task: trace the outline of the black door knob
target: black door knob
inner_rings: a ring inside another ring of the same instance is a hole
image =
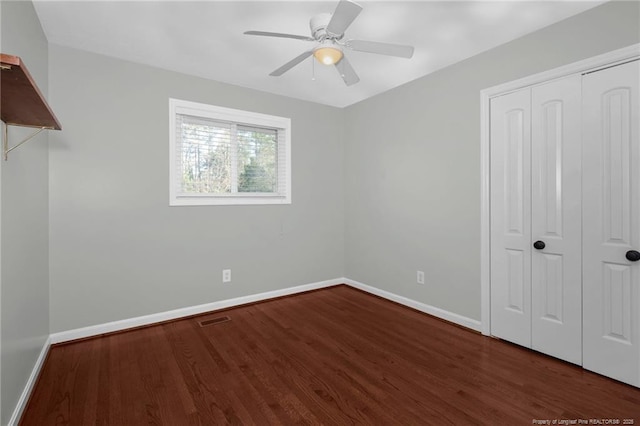
[[[534,248],[540,250],[544,249],[546,245],[543,241],[535,241],[533,245]]]
[[[633,262],[640,260],[640,252],[639,252],[635,250],[628,250],[626,254],[626,259]]]

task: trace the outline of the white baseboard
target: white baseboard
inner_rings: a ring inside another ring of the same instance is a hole
[[[360,282],[343,277],[343,281],[350,286],[412,308],[417,310],[453,323],[476,331],[481,331],[482,325],[480,321],[473,319],[439,308],[402,296],[364,284]]]
[[[255,302],[333,286],[344,283],[344,278],[338,278],[309,284],[229,299],[147,315],[95,325],[51,334],[51,344],[56,344],[118,331],[189,316]]]
[[[137,317],[50,334],[50,344],[56,344],[70,341],[128,329],[189,316],[241,305],[328,287],[340,284],[345,284],[364,291],[401,304],[451,322],[481,332],[481,322],[473,319],[426,304],[347,278],[339,278],[329,280],[230,299],[188,307]]]
[[[40,371],[43,365],[51,345],[51,338],[48,337],[43,346],[34,366],[21,395],[9,421],[7,426],[13,426],[18,424],[22,414],[25,409],[34,386],[39,376]]]

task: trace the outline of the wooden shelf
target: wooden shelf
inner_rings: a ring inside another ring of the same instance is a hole
[[[24,64],[19,57],[0,53],[1,72],[0,77],[0,118],[8,125],[24,126],[60,130],[61,126]]]

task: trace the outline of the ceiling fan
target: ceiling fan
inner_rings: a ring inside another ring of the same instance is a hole
[[[393,44],[369,41],[344,39],[344,33],[362,10],[361,6],[351,0],[341,0],[338,4],[334,13],[322,13],[311,18],[310,22],[311,36],[306,36],[290,34],[260,31],[247,31],[243,34],[252,35],[285,38],[317,42],[316,46],[312,49],[306,51],[272,72],[270,76],[280,76],[312,55],[322,64],[335,66],[347,86],[357,83],[360,79],[344,54],[344,49],[407,58],[412,58],[414,50],[413,46]]]

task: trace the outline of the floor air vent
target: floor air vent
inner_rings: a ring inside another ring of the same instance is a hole
[[[228,316],[221,316],[223,317],[219,317],[201,321],[199,321],[200,326],[203,327],[207,326],[214,325],[230,321],[232,319]]]

